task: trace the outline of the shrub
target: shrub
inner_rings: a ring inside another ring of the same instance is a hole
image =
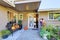
[[[44,34],[47,34],[47,36],[46,36],[48,40],[60,40],[60,31],[59,27],[54,26],[56,27],[53,26],[53,25],[49,25],[46,27],[42,27],[40,33],[40,34],[43,38]],[[46,29],[46,30],[45,31],[45,29]]]
[[[2,35],[8,35],[12,33],[8,30],[3,30],[1,31]]]
[[[8,30],[2,30],[0,33],[1,37],[3,38],[7,38],[9,34],[10,36],[11,32]]]

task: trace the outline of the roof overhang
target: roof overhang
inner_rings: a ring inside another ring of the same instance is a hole
[[[36,2],[40,2],[42,0],[27,0],[23,1],[15,2],[15,4],[20,4],[25,3]]]
[[[41,11],[56,11],[60,10],[60,8],[51,8],[47,9],[41,9],[37,10],[40,12]]]
[[[14,1],[11,1],[11,2],[8,0],[0,0],[0,5],[2,5],[6,7],[15,7]]]

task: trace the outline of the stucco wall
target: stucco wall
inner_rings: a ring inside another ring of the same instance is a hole
[[[23,27],[28,26],[28,13],[23,13],[23,23],[22,21]]]
[[[6,8],[5,8],[1,6],[0,7],[0,30],[6,29],[5,26],[8,21],[7,18],[7,12]]]
[[[4,7],[0,5],[0,31],[6,29],[6,25],[8,21],[7,11],[10,11],[14,13],[18,13],[17,12],[9,8],[5,7]]]
[[[44,18],[46,21],[48,18],[48,12],[40,12],[39,15],[39,19],[42,18]]]

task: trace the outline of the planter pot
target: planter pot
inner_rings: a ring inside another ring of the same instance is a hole
[[[28,27],[26,26],[25,25],[24,30],[28,30]]]
[[[5,39],[9,36],[7,35],[3,35],[2,38]]]

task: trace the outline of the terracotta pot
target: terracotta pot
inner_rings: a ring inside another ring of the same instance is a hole
[[[26,26],[25,25],[24,30],[28,30],[28,27]]]

